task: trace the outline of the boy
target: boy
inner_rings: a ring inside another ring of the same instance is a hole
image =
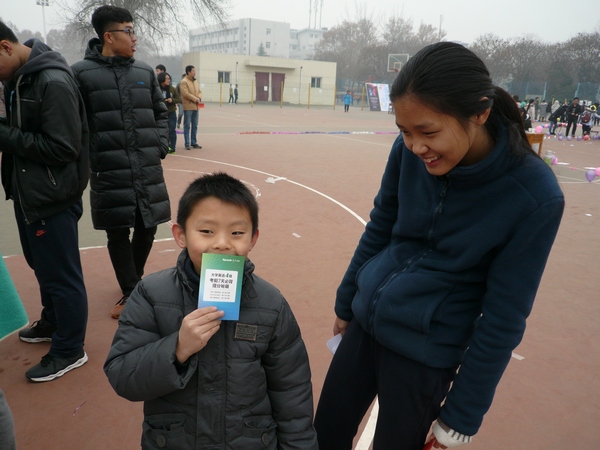
[[[40,288],[42,310],[40,319],[32,323],[31,327],[18,332],[20,340],[29,343],[51,342],[49,350],[39,363],[29,368],[25,375],[32,382],[52,381],[85,364],[88,359],[84,346],[88,314],[88,302],[78,246],[78,223],[83,211],[82,195],[89,179],[88,147],[89,137],[84,105],[71,70],[63,57],[39,40],[33,39],[20,43],[12,30],[0,21],[0,80],[4,83],[7,118],[0,120],[0,146],[2,181],[7,199],[13,199],[16,222],[25,259],[34,272]]]
[[[224,314],[215,307],[197,308],[202,253],[211,253],[247,256],[258,239],[258,205],[249,190],[239,181],[222,172],[198,178],[188,187],[179,203],[177,222],[172,228],[176,243],[183,249],[175,267],[147,276],[136,287],[123,311],[104,369],[112,386],[118,394],[132,401],[145,401],[142,449],[162,447],[173,449],[209,448],[260,449],[318,449],[312,424],[313,412],[312,388],[307,354],[299,329],[289,305],[277,289],[253,273],[254,265],[246,258],[239,321],[219,321]]]
[[[170,220],[171,210],[161,162],[167,155],[169,144],[167,109],[155,73],[149,65],[134,59],[137,42],[132,15],[125,9],[109,5],[104,5],[97,8],[92,15],[91,22],[98,36],[89,41],[84,60],[76,63],[72,67],[84,101],[91,133],[90,144],[90,199],[93,227],[106,232],[108,252],[122,295],[111,311],[111,317],[117,320],[132,290],[143,275],[147,259],[151,251],[158,225]]]

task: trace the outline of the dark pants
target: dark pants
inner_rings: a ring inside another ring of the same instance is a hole
[[[557,121],[552,119],[549,119],[550,126],[549,127],[549,133],[553,135],[557,127]]]
[[[234,103],[234,98],[233,94],[230,94],[228,103]]]
[[[589,135],[591,132],[591,126],[585,125],[582,124],[582,135]]]
[[[83,277],[78,242],[78,221],[83,212],[82,199],[66,209],[45,219],[30,224],[26,223],[20,203],[14,202],[15,215],[24,256],[29,266],[34,270],[40,289],[43,317],[58,327],[53,336],[49,354],[58,358],[70,358],[78,355],[83,347],[86,330],[88,311],[87,295]]]
[[[576,136],[575,135],[577,128],[577,118],[571,119],[573,118],[569,118],[566,130],[566,134],[564,134],[568,137],[571,126],[573,126],[572,132],[572,136]]]
[[[349,110],[349,104],[345,104],[344,107],[344,112],[348,112]]]
[[[354,319],[350,324],[332,361],[325,380],[315,417],[315,424],[320,450],[349,450],[362,419],[377,394],[379,401],[379,411],[373,445],[373,450],[421,450],[433,421],[438,417],[440,406],[448,391],[457,369],[435,369],[406,358],[380,345]]]
[[[176,127],[177,127],[177,112],[169,112],[168,115],[169,140],[169,147],[174,150],[176,149],[177,135]]]
[[[143,276],[145,264],[152,247],[155,234],[157,230],[157,226],[145,228],[139,209],[136,212],[135,225],[133,231],[133,235],[130,242],[130,228],[119,228],[106,230],[108,241],[107,245],[111,261],[120,287],[122,291],[123,295],[129,296],[137,284]]]

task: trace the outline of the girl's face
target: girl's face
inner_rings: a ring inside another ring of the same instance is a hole
[[[492,150],[494,143],[483,126],[489,115],[490,109],[470,118],[465,126],[452,116],[435,111],[424,105],[417,97],[411,95],[400,98],[393,102],[397,126],[403,135],[406,147],[422,160],[430,174],[438,176],[444,175],[458,165],[470,165],[480,161]]]
[[[171,81],[171,79],[168,75],[167,77],[166,75],[165,80],[162,84],[164,86],[169,86]]]

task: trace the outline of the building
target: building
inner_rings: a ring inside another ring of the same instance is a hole
[[[325,28],[320,29],[307,28],[300,30],[291,30],[290,51],[290,58],[309,60],[314,59],[316,44],[322,39],[323,33],[328,30]]]
[[[243,55],[257,55],[261,46],[265,56],[269,56],[288,59],[290,47],[290,27],[288,23],[248,18],[228,22],[224,28],[217,25],[190,30],[190,52],[202,52],[225,53]]]
[[[251,56],[256,55],[261,51],[264,56],[280,58],[314,59],[315,45],[321,38],[326,29],[316,29],[308,28],[300,30],[291,30],[289,23],[257,19],[246,18],[227,22],[224,28],[217,25],[190,30],[189,43],[190,52],[205,52],[234,54]]]
[[[262,56],[203,52],[192,52],[183,54],[183,66],[193,65],[196,69],[196,76],[203,94],[203,102],[228,102],[230,85],[238,85],[239,98],[237,102],[248,103],[252,101],[269,102],[283,102],[291,104],[333,105],[335,97],[336,63],[310,60],[303,60]]]

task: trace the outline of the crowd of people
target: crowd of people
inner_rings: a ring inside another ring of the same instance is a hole
[[[600,124],[599,103],[584,102],[580,104],[580,100],[577,96],[571,101],[566,101],[562,104],[556,99],[550,106],[545,99],[539,102],[539,97],[525,101],[520,101],[518,96],[514,94],[513,98],[520,109],[521,115],[524,121],[526,129],[531,129],[534,122],[549,122],[549,135],[555,135],[558,127],[566,126],[565,135],[575,137],[578,126],[581,126],[582,132],[582,136],[590,135],[592,131],[592,127]]]
[[[7,117],[0,122],[3,188],[13,203],[23,252],[40,285],[42,316],[18,334],[27,343],[51,342],[48,354],[24,375],[32,382],[52,381],[86,363],[87,296],[78,248],[78,221],[82,214],[82,195],[89,181],[93,227],[106,232],[108,251],[122,295],[110,314],[120,320],[103,370],[117,394],[131,401],[144,401],[142,448],[205,448],[348,450],[375,395],[381,404],[373,444],[374,450],[420,450],[427,441],[434,448],[457,447],[471,442],[493,400],[496,387],[523,333],[564,209],[564,197],[551,168],[536,155],[526,137],[523,116],[508,93],[493,84],[486,66],[474,53],[459,44],[443,42],[424,47],[405,64],[389,91],[399,135],[393,144],[368,223],[338,289],[334,303],[333,334],[342,337],[327,374],[314,418],[310,364],[300,329],[289,304],[276,287],[254,273],[254,264],[247,258],[259,238],[258,201],[242,182],[224,173],[204,175],[190,184],[179,201],[172,234],[181,251],[175,267],[144,276],[144,269],[158,225],[170,219],[170,200],[160,161],[176,148],[177,105],[182,104],[185,149],[197,148],[198,109],[202,98],[193,66],[187,66],[177,89],[165,67],[152,68],[133,58],[137,38],[131,14],[125,8],[103,5],[94,11],[91,21],[97,36],[89,41],[83,60],[69,67],[62,56],[35,38],[21,44],[10,29],[0,21],[0,80],[5,83]],[[239,321],[226,321],[217,306],[198,307],[203,258],[206,253],[244,256]],[[0,390],[0,449],[14,449],[12,419]],[[534,105],[524,112],[543,119],[549,110]],[[569,114],[582,114],[575,106]]]

